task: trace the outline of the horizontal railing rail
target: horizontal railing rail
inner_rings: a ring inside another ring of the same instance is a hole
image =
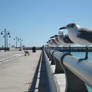
[[[66,51],[71,52],[85,52],[87,50],[90,52],[92,52],[92,47],[74,47],[70,46],[66,47],[65,46],[63,47],[50,47],[48,48],[52,49],[64,52]]]
[[[80,61],[78,58],[74,57],[69,53],[63,53],[59,51],[48,48],[45,48],[45,51],[48,57],[52,62],[54,61],[53,65],[54,64],[56,64],[56,69],[58,69],[56,72],[57,73],[59,69],[59,74],[60,73],[64,73],[62,72],[63,70],[66,76],[67,85],[66,86],[66,92],[88,92],[86,85],[86,84],[90,86],[91,88],[92,86],[92,63],[87,61],[88,60],[84,60]],[[58,63],[58,64],[55,63],[59,62]],[[57,68],[58,67],[60,68]]]

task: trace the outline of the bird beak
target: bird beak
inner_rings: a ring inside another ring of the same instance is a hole
[[[60,28],[58,29],[60,30],[68,28],[66,27],[62,27]]]

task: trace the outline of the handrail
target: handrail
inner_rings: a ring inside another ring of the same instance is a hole
[[[73,75],[80,79],[82,81],[86,84],[88,84],[91,88],[92,86],[92,63],[87,61],[87,60],[80,61],[78,58],[72,56],[68,53],[63,53],[59,51],[54,51],[53,56],[56,60],[57,63],[59,61],[61,65],[62,65],[65,72],[66,74],[67,71],[71,72],[71,75],[73,72]],[[53,51],[54,50],[48,49],[44,50],[48,53],[50,54],[48,55],[51,55]],[[69,74],[68,78],[70,76]],[[88,91],[83,91],[86,92]],[[76,82],[75,83],[76,85]]]
[[[80,62],[79,59],[75,58],[75,57],[68,55],[63,58],[63,61],[60,62],[62,63],[72,72],[82,80],[86,83],[92,87],[92,63],[91,63],[87,61],[85,61],[85,60]],[[59,52],[57,52],[52,55],[54,55],[56,59],[61,60],[61,59],[64,54]]]
[[[92,52],[92,47],[71,47],[73,46],[69,47],[71,46],[67,47],[68,46],[64,47],[66,46],[62,47],[50,47],[48,48],[60,51],[64,51],[62,52],[66,51],[70,52],[68,51],[75,52],[84,52],[88,49],[89,52]]]

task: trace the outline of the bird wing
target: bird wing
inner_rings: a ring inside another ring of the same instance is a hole
[[[56,36],[56,40],[59,42],[58,36],[57,38]]]
[[[53,38],[52,41],[56,44],[57,44]]]
[[[65,35],[63,40],[64,40],[65,43],[73,43],[70,39],[68,35]]]
[[[92,30],[83,28],[82,27],[79,31],[78,37],[82,39],[84,39],[88,41],[88,42],[92,42]]]

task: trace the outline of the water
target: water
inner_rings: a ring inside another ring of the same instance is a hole
[[[84,58],[85,56],[85,52],[72,52],[71,54],[76,57],[80,58]],[[92,62],[92,52],[89,52],[88,55],[88,61],[91,62]]]
[[[71,53],[73,57],[74,56],[78,58],[84,58],[85,56],[85,52],[73,52]],[[88,61],[91,62],[92,62],[92,52],[89,52],[88,55]],[[88,89],[88,92],[92,92],[92,88],[87,85],[86,85]]]

